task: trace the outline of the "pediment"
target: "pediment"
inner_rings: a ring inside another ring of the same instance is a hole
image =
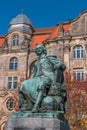
[[[70,22],[71,24],[71,35],[82,35],[87,34],[87,10],[84,11],[79,14],[79,16],[77,16],[74,20],[73,18]]]

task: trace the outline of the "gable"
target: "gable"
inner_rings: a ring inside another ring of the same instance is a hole
[[[71,22],[71,35],[81,35],[87,33],[87,10],[85,11],[83,11],[83,12],[79,14],[79,16],[69,22]]]

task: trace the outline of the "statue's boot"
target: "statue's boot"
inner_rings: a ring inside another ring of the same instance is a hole
[[[38,108],[35,107],[37,106],[34,106],[31,111],[33,113],[37,113],[38,112]]]

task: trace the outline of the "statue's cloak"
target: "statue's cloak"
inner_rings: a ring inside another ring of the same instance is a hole
[[[50,86],[55,79],[55,75],[54,70],[55,72],[55,67],[59,65],[60,67],[61,65],[61,69],[64,70],[65,70],[65,65],[61,62],[58,60],[56,56],[47,55],[43,57],[40,58],[42,59],[38,59],[34,64],[34,68],[31,76],[30,79],[24,81],[21,86],[20,91],[21,92],[25,95],[33,102],[35,102],[38,96],[39,89],[41,88],[46,89],[46,86]]]

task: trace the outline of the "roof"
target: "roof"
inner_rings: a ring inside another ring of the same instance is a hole
[[[50,34],[43,34],[41,35],[37,35],[33,36],[31,43],[31,47],[30,45],[31,48],[35,48],[35,46],[38,42],[38,44],[42,44],[43,41],[47,39],[48,39],[49,35]]]
[[[14,18],[12,19],[8,27],[8,32],[16,30],[20,30],[32,33],[34,30],[34,28],[29,18],[24,14],[20,14],[18,15]]]
[[[67,23],[63,25],[63,27],[64,31],[69,30],[71,28],[71,24],[69,23]]]
[[[21,24],[26,24],[30,25],[28,24],[32,25],[31,21],[30,20],[27,16],[23,14],[20,14],[18,15],[14,18],[13,18],[9,24],[10,27],[10,25]]]
[[[35,29],[35,33],[33,34],[44,33],[50,33],[54,31],[55,30],[55,26],[53,27],[43,28],[39,28]]]
[[[59,34],[59,25],[57,25],[55,29],[52,33],[49,38],[51,38],[49,39],[57,38]],[[72,24],[67,23],[65,24],[63,24],[63,30],[65,31],[70,29],[71,25]]]
[[[42,44],[43,41],[47,39],[49,39],[50,34],[55,30],[55,26],[53,27],[45,28],[41,28],[35,29],[35,31],[32,38],[31,45],[31,46],[29,47],[34,48],[37,43],[40,44]]]
[[[30,47],[33,48],[35,48],[35,46],[38,42],[38,44],[42,44],[42,42],[48,39],[53,39],[58,37],[59,31],[59,25],[56,26],[47,28],[41,28],[35,29],[35,31],[32,38],[31,45]],[[71,26],[69,23],[64,23],[63,27],[64,31],[69,30]]]
[[[5,41],[5,38],[4,37],[0,37],[0,48],[2,46],[4,41]]]
[[[35,48],[35,46],[38,42],[38,44],[42,44],[43,42],[43,41],[51,39],[57,38],[59,33],[59,25],[57,25],[57,26],[45,28],[39,28],[35,29],[35,32],[33,34],[31,43],[30,47],[33,48]],[[70,30],[71,24],[67,23],[64,23],[63,26],[64,31],[69,30]],[[0,45],[1,47],[3,43],[5,39],[5,38],[6,37],[2,36],[0,38]]]
[[[50,39],[52,39],[58,37],[59,31],[59,26],[56,26],[55,30],[53,31],[49,38]]]

